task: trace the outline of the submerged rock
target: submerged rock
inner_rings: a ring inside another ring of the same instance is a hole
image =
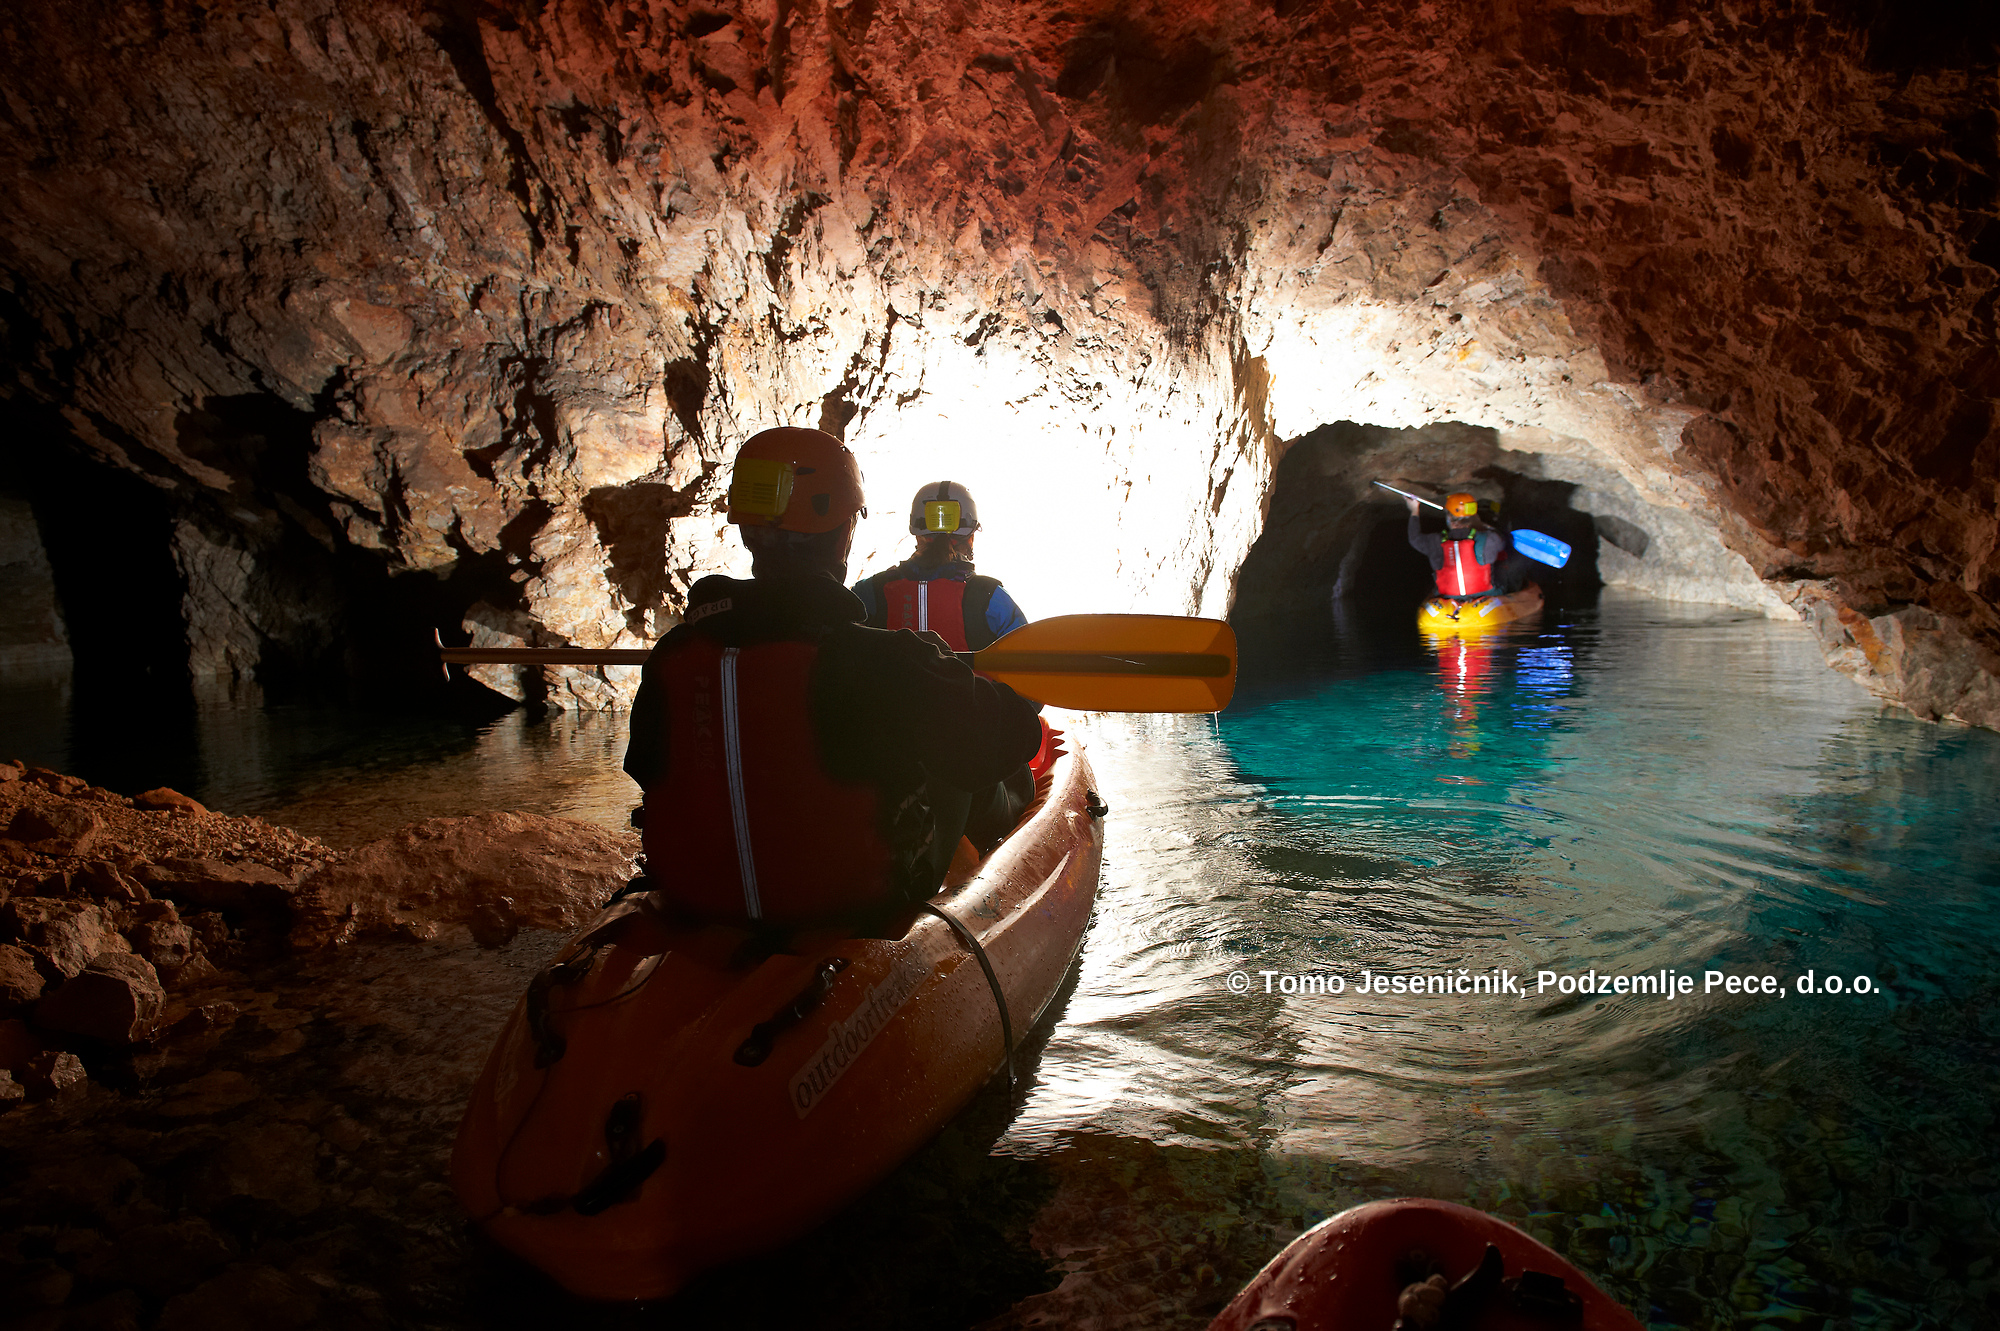
[[[169,898],[178,904],[200,910],[281,910],[288,904],[295,887],[292,877],[263,864],[252,862],[231,863],[217,859],[175,857],[137,870],[140,881],[156,896]]]
[[[35,1023],[46,1030],[78,1035],[113,1045],[127,1045],[145,1038],[153,1031],[164,1002],[164,991],[152,964],[128,952],[108,951],[95,956],[84,970],[41,999],[35,1010]]]
[[[629,878],[638,838],[566,819],[519,813],[427,819],[360,848],[305,879],[294,902],[293,945],[313,947],[343,943],[368,934],[398,934],[428,940],[450,925],[473,928],[482,940],[504,941],[512,928],[569,929],[581,924]]]

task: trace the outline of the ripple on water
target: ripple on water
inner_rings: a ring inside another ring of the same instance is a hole
[[[1247,1209],[1281,1228],[1338,1208],[1351,1185],[1438,1194],[1522,1216],[1660,1325],[1976,1326],[1996,1299],[2000,1162],[1993,1106],[2000,1087],[2000,932],[1990,912],[2000,840],[1988,810],[2000,782],[2000,735],[1913,723],[1826,672],[1810,639],[1791,625],[1612,603],[1599,614],[1493,645],[1469,679],[1419,655],[1354,671],[1332,651],[1320,676],[1294,663],[1278,685],[1252,681],[1219,726],[1096,719],[1081,725],[1105,787],[1125,802],[1110,821],[1103,894],[1083,973],[1036,1090],[1001,1145],[1088,1174],[1107,1139],[1248,1154],[1291,1180],[1287,1210]],[[1433,974],[1689,972],[1698,989],[1686,997],[1533,995],[1516,1000],[1356,995],[1361,972]],[[1882,993],[1752,999],[1699,992],[1706,972],[1873,976]],[[1231,997],[1220,983],[1229,971],[1324,972],[1350,981],[1346,994]],[[1190,1165],[1186,1204],[1207,1215],[1240,1206],[1240,1197],[1204,1191]]]
[[[1564,1253],[1659,1327],[1987,1328],[2000,1301],[2000,916],[1995,913],[2000,734],[1914,723],[1827,672],[1802,629],[1727,614],[1612,601],[1471,653],[1429,651],[1408,632],[1328,638],[1281,659],[1246,648],[1255,670],[1221,722],[1071,717],[1111,805],[1099,906],[1073,984],[1016,1097],[991,1092],[968,1117],[820,1236],[695,1291],[681,1310],[757,1323],[803,1280],[814,1300],[784,1306],[823,1325],[1199,1328],[1287,1238],[1348,1205],[1399,1193],[1447,1197],[1506,1216]],[[434,1063],[462,1083],[487,1038],[458,1026],[429,1049],[431,962],[399,951],[384,972],[285,1001],[325,1008],[304,1031],[309,1093],[345,1106],[312,1130],[344,1141],[346,1117],[369,1124],[370,1144],[327,1160],[317,1186],[356,1216],[325,1260],[407,1322],[521,1313],[614,1325],[463,1249],[436,1179],[456,1110],[388,1084]],[[204,722],[199,797],[352,843],[417,816],[512,807],[621,825],[632,790],[619,771],[623,717],[370,725],[277,709]],[[1681,971],[1873,976],[1883,991],[1871,996],[1359,996],[1361,972],[1434,975]],[[1342,976],[1343,994],[1230,994],[1223,977],[1266,970]],[[480,973],[488,1025],[512,1001],[520,976]]]

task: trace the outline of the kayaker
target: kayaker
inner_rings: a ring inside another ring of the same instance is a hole
[[[887,570],[862,579],[852,588],[866,609],[867,623],[876,628],[927,630],[939,634],[954,651],[979,651],[1028,621],[999,580],[974,572],[973,541],[980,524],[974,499],[965,486],[947,480],[921,486],[912,502],[909,529],[918,539],[913,557]]]
[[[686,617],[651,652],[634,705],[625,770],[645,791],[643,836],[650,877],[672,905],[700,918],[787,926],[841,920],[930,897],[939,886],[962,833],[983,852],[1013,827],[1022,806],[1002,782],[1023,768],[1041,743],[1035,707],[915,633],[864,628],[864,607],[843,585],[855,524],[865,511],[859,466],[841,442],[818,430],[787,427],[759,432],[737,453],[727,515],[753,557],[752,578],[704,577],[691,588]]]
[[[1447,528],[1444,534],[1423,532],[1416,498],[1404,496],[1409,515],[1408,544],[1429,558],[1439,594],[1460,601],[1494,593],[1493,566],[1509,546],[1504,534],[1477,521],[1478,501],[1472,494],[1459,492],[1448,495],[1444,502]]]

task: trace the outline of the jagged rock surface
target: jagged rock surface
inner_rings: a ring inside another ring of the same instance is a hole
[[[490,813],[463,817],[426,819],[350,852],[306,880],[295,907],[291,938],[296,945],[317,948],[372,934],[431,939],[451,925],[464,925],[481,941],[505,942],[522,927],[549,930],[579,927],[629,880],[638,838],[571,820],[521,813]]]
[[[2000,640],[1995,204],[2000,144],[1985,25],[1934,32],[1902,15],[1877,24],[1774,1],[1716,10],[1655,3],[1435,4],[1393,13],[1354,3],[922,6],[913,3],[407,7],[323,0],[147,6],[99,3],[21,8],[0,21],[10,225],[0,241],[14,408],[69,436],[92,467],[148,481],[195,671],[235,674],[321,653],[363,625],[354,603],[418,585],[469,634],[601,646],[642,643],[673,622],[696,575],[734,565],[717,509],[724,460],[748,431],[783,422],[842,429],[863,455],[878,504],[856,553],[872,566],[897,552],[902,495],[941,467],[974,485],[994,519],[983,555],[1036,615],[1079,609],[1227,610],[1286,442],[1341,420],[1401,429],[1459,420],[1524,442],[1582,440],[1649,505],[1688,511],[1822,627],[1835,659],[1919,710],[1994,725],[1992,659]],[[630,679],[551,674],[491,681],[518,695],[596,707],[629,697]]]

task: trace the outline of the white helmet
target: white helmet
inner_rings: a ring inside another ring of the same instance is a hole
[[[916,535],[967,535],[977,530],[979,525],[975,503],[969,491],[960,484],[944,481],[921,486],[913,501],[910,519],[910,531]]]

